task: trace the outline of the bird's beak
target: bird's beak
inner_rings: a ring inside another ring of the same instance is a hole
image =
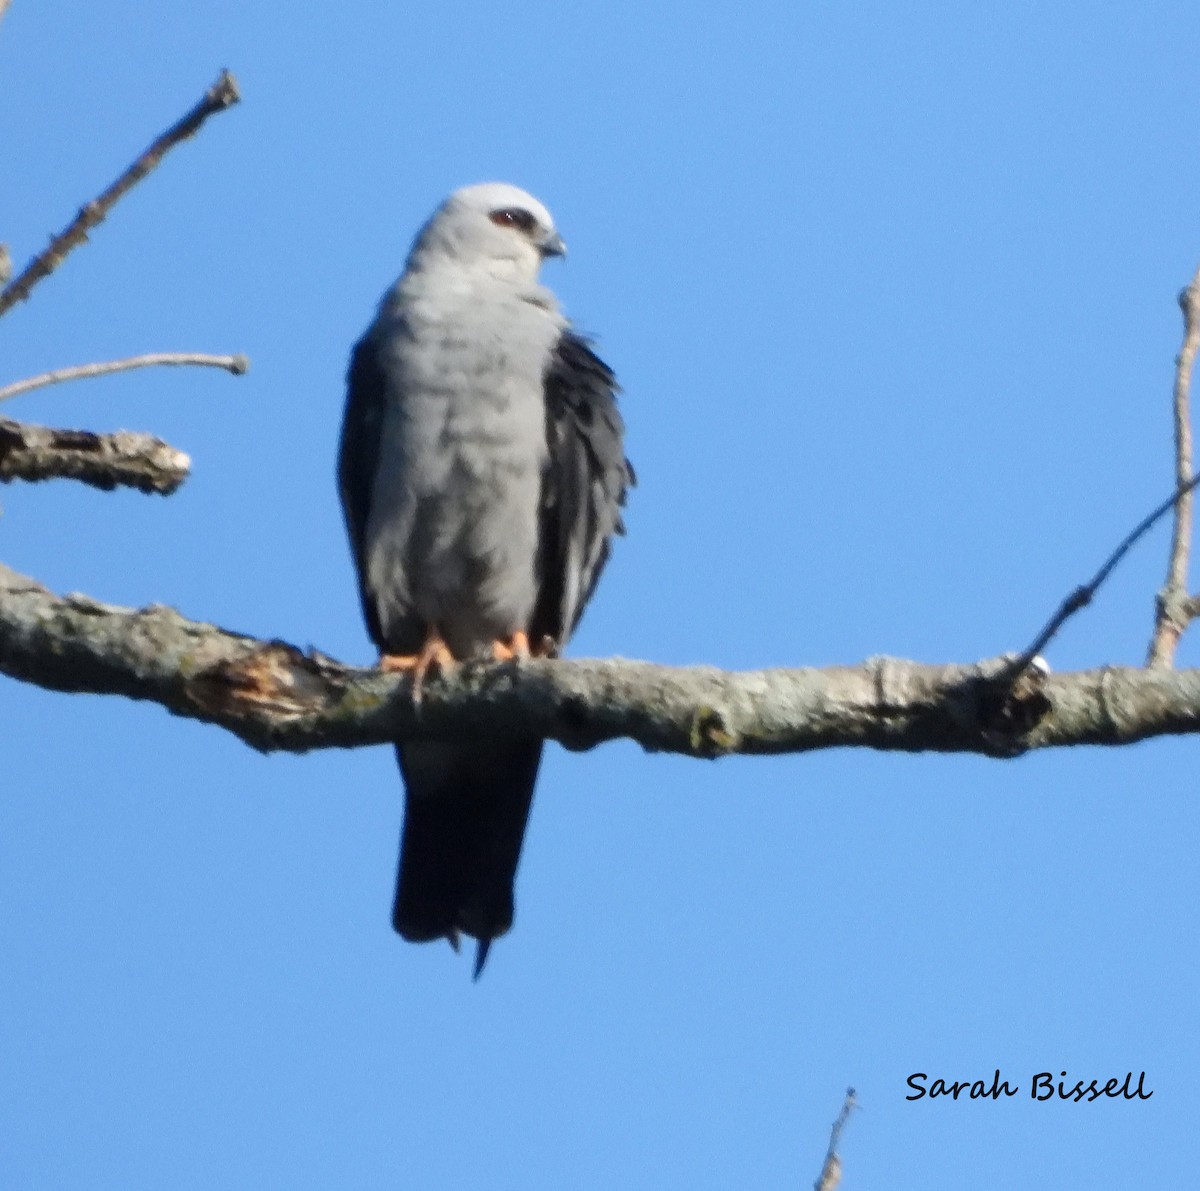
[[[555,230],[539,245],[539,250],[543,259],[551,257],[565,257],[567,253],[566,245],[559,233]]]

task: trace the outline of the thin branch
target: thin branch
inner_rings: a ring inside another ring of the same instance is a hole
[[[709,667],[670,667],[629,660],[539,660],[459,667],[451,676],[428,680],[418,709],[407,677],[352,666],[275,641],[257,640],[186,619],[161,605],[139,610],[108,606],[82,596],[57,597],[35,582],[0,565],[0,672],[50,689],[122,696],[156,702],[174,714],[218,725],[262,751],[366,746],[404,739],[519,732],[554,739],[575,750],[626,737],[651,750],[708,758],[731,754],[778,754],[848,746],[894,751],[968,752],[1000,757],[1038,748],[1084,744],[1120,745],[1159,735],[1200,733],[1200,672],[1109,668],[1056,676],[1031,670],[1015,685],[1008,677],[1009,657],[972,664],[929,665],[878,657],[856,666],[728,672]]]
[[[1011,662],[1010,672],[1014,678],[1026,671],[1067,620],[1077,612],[1091,603],[1098,590],[1132,547],[1184,496],[1190,493],[1200,482],[1200,476],[1196,476],[1174,492],[1141,521],[1121,542],[1089,582],[1077,588],[1068,595],[1031,645]]]
[[[1175,506],[1175,515],[1166,582],[1156,601],[1156,620],[1147,660],[1149,666],[1171,666],[1180,637],[1191,619],[1187,612],[1187,580],[1193,516],[1193,497],[1190,491],[1185,495],[1181,494]],[[1192,438],[1189,407],[1191,378],[1195,357],[1200,344],[1200,269],[1196,270],[1190,283],[1179,295],[1179,303],[1184,319],[1184,338],[1177,360],[1173,395],[1176,468],[1176,484],[1182,490],[1192,478]]]
[[[848,1088],[841,1110],[831,1129],[831,1138],[820,1176],[814,1185],[814,1191],[836,1191],[841,1179],[842,1169],[838,1151],[841,1133],[850,1115],[857,1106],[856,1096],[854,1088]]]
[[[205,366],[223,369],[235,375],[242,375],[248,371],[249,361],[245,355],[217,355],[201,353],[151,353],[118,360],[92,363],[58,369],[24,379],[0,388],[0,401],[49,385],[80,379],[86,379],[153,366]]]
[[[147,493],[171,494],[180,486],[190,473],[190,457],[159,439],[146,434],[124,431],[108,434],[49,428],[0,419],[0,481],[22,480],[36,481],[54,478],[71,478],[104,490],[120,486],[131,487]]]
[[[209,117],[235,104],[240,98],[236,81],[228,71],[224,72],[191,111],[155,140],[109,188],[82,208],[70,225],[52,239],[46,249],[31,261],[22,273],[0,292],[0,316],[28,297],[33,287],[56,269],[71,251],[87,241],[87,232],[102,222],[116,202],[154,169],[171,148],[195,134]]]
[[[1185,330],[1184,341],[1177,359],[1174,392],[1174,432],[1176,451],[1176,486],[1182,490],[1192,478],[1192,439],[1189,404],[1192,369],[1200,340],[1200,268],[1198,268],[1189,285],[1179,296],[1179,304],[1184,317]],[[1192,524],[1193,493],[1189,491],[1176,502],[1170,564],[1167,583],[1168,589],[1186,592]]]
[[[11,258],[7,244],[0,243],[0,287],[3,287],[7,283],[11,276],[12,266]],[[4,1],[0,0],[0,4]]]

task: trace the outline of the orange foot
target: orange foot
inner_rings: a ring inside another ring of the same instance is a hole
[[[455,659],[435,628],[432,627],[420,652],[414,655],[398,655],[382,654],[378,665],[382,671],[389,673],[411,673],[413,682],[412,697],[415,704],[421,703],[425,677],[432,669],[445,674],[451,672],[455,665]]]
[[[524,631],[518,631],[509,638],[494,641],[491,646],[493,661],[521,660],[531,658],[553,658],[559,656],[558,643],[548,634],[542,636],[538,642],[532,644]]]
[[[523,631],[518,631],[506,640],[500,639],[493,642],[491,648],[494,661],[504,661],[527,658],[531,656],[530,647],[527,634]]]

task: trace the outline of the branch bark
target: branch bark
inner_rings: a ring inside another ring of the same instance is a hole
[[[1009,757],[1030,749],[1085,744],[1121,745],[1155,736],[1200,732],[1200,672],[1105,668],[1051,676],[1034,667],[1011,683],[1008,656],[973,664],[930,665],[879,657],[855,666],[727,672],[710,667],[671,667],[630,660],[540,660],[461,667],[451,676],[428,681],[420,708],[414,708],[409,678],[344,664],[278,641],[262,641],[189,620],[162,605],[135,610],[102,604],[81,595],[59,598],[32,580],[0,565],[0,672],[54,690],[124,696],[158,703],[176,715],[216,724],[262,751],[354,747],[407,739],[494,732],[535,733],[577,750],[625,737],[648,749],[697,757],[786,753],[851,746],[897,751],[966,752]]]
[[[851,1114],[857,1106],[856,1094],[854,1088],[849,1088],[846,1093],[842,1107],[832,1127],[830,1140],[822,1170],[814,1186],[814,1191],[836,1191],[841,1179],[842,1166],[838,1150],[841,1134]]]
[[[0,481],[22,480],[37,481],[53,478],[74,479],[103,490],[110,490],[118,486],[131,487],[147,493],[171,494],[183,483],[190,471],[190,456],[157,438],[144,433],[123,431],[107,434],[51,428],[0,419]]]
[[[1192,481],[1192,434],[1190,420],[1190,388],[1194,361],[1200,345],[1200,268],[1179,296],[1179,303],[1184,319],[1184,338],[1177,359],[1173,394],[1176,479],[1179,495],[1176,503],[1167,579],[1156,600],[1156,621],[1147,660],[1149,667],[1172,666],[1179,639],[1195,614],[1195,599],[1189,599],[1187,591],[1189,554],[1192,534],[1194,493],[1182,489]]]
[[[118,360],[91,363],[57,369],[23,379],[0,388],[0,401],[54,384],[80,379],[88,379],[153,366],[202,366],[220,368],[234,375],[244,375],[249,369],[249,359],[244,355],[217,355],[202,353],[165,352],[145,354]]]

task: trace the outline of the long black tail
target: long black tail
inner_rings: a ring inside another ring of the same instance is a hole
[[[466,742],[421,742],[395,746],[406,789],[406,807],[393,916],[394,929],[409,941],[422,941],[445,937],[456,943],[459,931],[479,940],[475,976],[481,972],[492,939],[508,931],[513,921],[513,886],[543,746],[542,740],[483,739]]]

